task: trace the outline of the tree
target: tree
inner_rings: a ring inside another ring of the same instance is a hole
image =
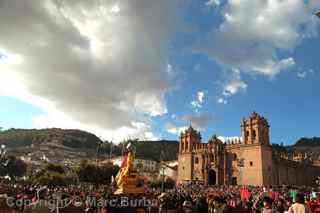
[[[45,185],[51,188],[71,185],[77,183],[77,176],[71,173],[67,173],[65,169],[62,165],[58,164],[49,163],[49,164],[44,165],[42,169],[38,172],[32,176],[30,181],[35,184]]]
[[[49,187],[50,188],[61,187],[71,185],[76,183],[77,182],[76,177],[71,176],[67,176],[67,175],[54,172],[50,173],[46,173],[38,178],[37,181],[40,185],[44,185]]]
[[[300,147],[306,146],[304,147],[316,147],[320,146],[320,138],[318,137],[315,137],[311,138],[301,138],[296,142],[294,146],[297,147],[301,146]]]
[[[57,164],[50,163],[46,166],[46,170],[49,172],[63,174],[65,172],[63,167],[61,165]]]
[[[5,175],[9,175],[11,179],[15,180],[17,178],[21,177],[25,175],[27,170],[27,165],[22,160],[17,158],[14,156],[7,156],[9,157],[5,157],[1,160],[0,171],[0,175],[4,176]]]
[[[90,164],[86,162],[81,162],[80,166],[76,172],[80,181],[90,183],[96,185],[103,184],[107,184],[111,183],[111,177],[116,175],[119,169],[119,167],[115,165],[111,164],[112,163],[102,166],[97,166],[93,164]]]

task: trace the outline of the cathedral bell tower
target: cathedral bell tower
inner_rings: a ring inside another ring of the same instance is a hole
[[[185,132],[181,132],[179,146],[179,154],[188,153],[192,152],[196,147],[201,141],[201,136],[199,132],[198,132],[190,126]]]
[[[241,125],[241,129],[243,144],[255,144],[268,145],[270,144],[269,137],[269,125],[267,120],[266,119],[255,112],[253,112],[250,116],[249,118],[245,119],[242,120]]]
[[[190,127],[183,132],[182,132],[180,136],[179,147],[179,151],[178,160],[179,164],[178,169],[178,183],[182,183],[193,179],[194,163],[194,159],[195,151],[200,143],[201,143],[201,136],[199,132],[194,129],[190,126]]]

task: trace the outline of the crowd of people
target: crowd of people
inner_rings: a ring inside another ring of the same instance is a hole
[[[277,187],[227,186],[206,186],[197,184],[179,185],[173,189],[169,189],[162,193],[160,189],[153,189],[147,188],[145,194],[139,195],[113,195],[108,188],[95,188],[75,186],[71,186],[67,188],[59,188],[49,189],[45,187],[15,185],[8,183],[2,183],[0,193],[0,213],[36,212],[39,213],[100,213],[119,212],[156,213],[160,212],[171,213],[241,213],[251,212],[272,213],[307,213],[311,212],[320,213],[320,195],[319,191],[313,188],[298,188],[285,186]]]

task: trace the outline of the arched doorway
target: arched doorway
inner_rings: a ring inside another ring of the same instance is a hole
[[[217,182],[217,175],[215,170],[211,169],[210,169],[208,173],[208,185],[215,185],[217,184],[216,180]]]

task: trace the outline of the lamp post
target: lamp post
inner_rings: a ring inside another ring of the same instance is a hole
[[[165,179],[164,181],[165,177],[164,171],[164,167],[165,166],[161,165],[161,172],[162,170],[161,175],[161,191],[164,192],[164,183]]]
[[[97,167],[98,165],[98,159],[99,155],[98,157],[99,153],[99,149],[102,143],[103,142],[98,142],[96,150],[96,163],[95,161]]]
[[[161,164],[160,163],[161,167],[161,191],[164,192],[164,184],[165,180],[164,167],[163,156],[164,152],[163,154],[164,150],[164,144],[161,144],[160,156]]]
[[[0,152],[0,157],[3,158],[6,152],[6,146],[3,144],[1,144],[1,145],[0,149],[1,147]]]
[[[0,165],[1,169],[7,170],[6,169],[6,168],[8,164],[8,160],[5,159],[6,147],[4,144],[1,144],[0,149]]]
[[[320,177],[319,175],[316,179],[316,181],[315,181],[319,189],[320,187]]]

